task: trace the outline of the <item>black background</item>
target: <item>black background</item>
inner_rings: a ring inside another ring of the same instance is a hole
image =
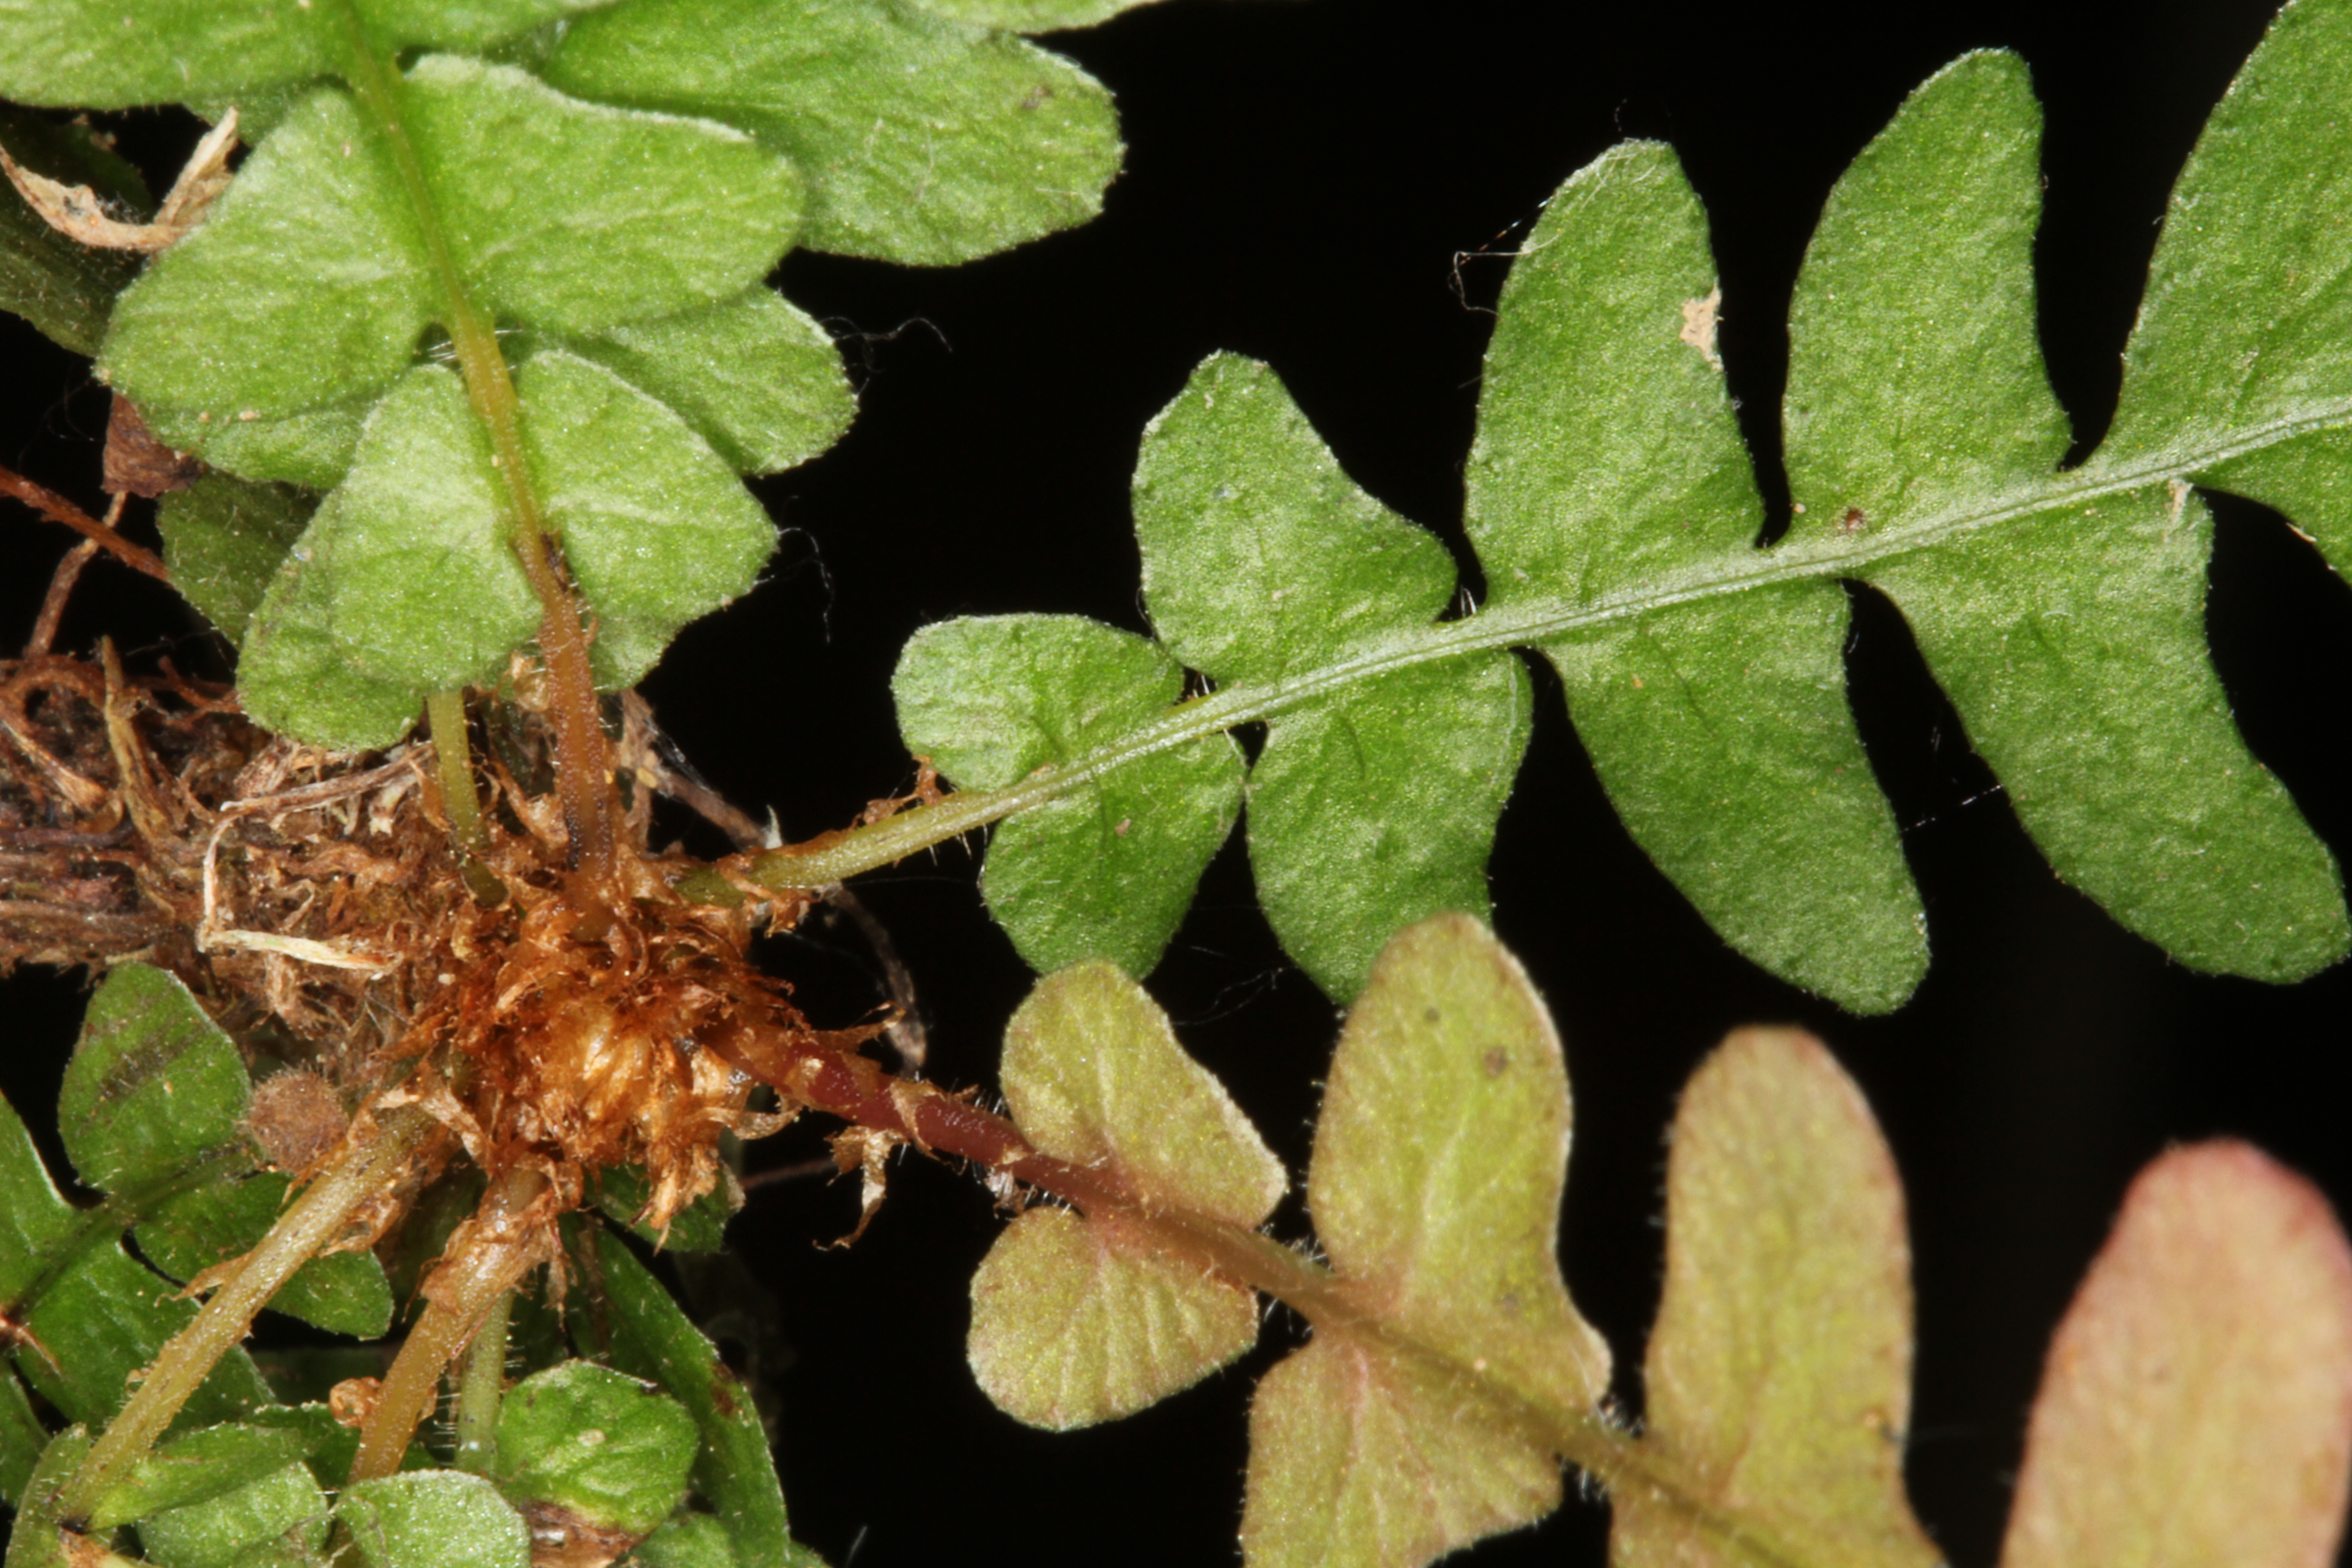
[[[779,281],[839,335],[865,393],[859,424],[835,453],[756,487],[788,533],[763,588],[685,636],[646,687],[664,723],[715,785],[798,837],[841,823],[911,776],[886,690],[898,647],[920,625],[952,615],[1058,610],[1144,630],[1124,491],[1142,425],[1215,348],[1269,360],[1358,482],[1454,543],[1490,302],[1513,244],[1559,181],[1623,136],[1671,140],[1710,211],[1725,289],[1722,350],[1775,506],[1783,312],[1808,232],[1832,180],[1916,83],[1968,47],[2021,51],[2049,111],[2041,312],[2054,382],[2085,437],[2103,428],[2164,195],[2202,120],[2268,19],[2263,0],[2108,6],[1658,4],[1596,8],[1493,1],[1179,0],[1055,40],[1117,91],[1130,153],[1099,222],[990,261],[943,272],[796,255]],[[1800,1022],[1828,1040],[1883,1118],[1911,1194],[1921,1337],[1909,1467],[1917,1509],[1956,1563],[1992,1561],[2044,1343],[2134,1170],[2174,1142],[2221,1133],[2252,1139],[2339,1198],[2352,1187],[2337,1082],[2347,971],[2288,989],[2186,973],[2055,881],[2025,838],[1887,605],[1860,593],[1850,661],[1857,715],[1928,905],[1936,966],[1916,1000],[1892,1017],[1860,1021],[1776,983],[1723,948],[1616,825],[1540,668],[1537,737],[1494,860],[1497,927],[1543,985],[1565,1033],[1580,1117],[1561,1245],[1571,1291],[1632,1365],[1655,1303],[1664,1131],[1678,1085],[1728,1027]],[[780,1459],[798,1531],[842,1568],[945,1562],[1217,1563],[1233,1558],[1249,1386],[1297,1335],[1278,1314],[1258,1352],[1205,1385],[1126,1423],[1072,1436],[1033,1433],[992,1411],[962,1366],[966,1280],[995,1230],[985,1195],[961,1176],[913,1162],[866,1238],[845,1253],[812,1246],[848,1227],[852,1192],[808,1181],[764,1187],[732,1232],[782,1330]],[[2271,513],[2221,502],[2209,626],[2242,728],[2339,854],[2352,842],[2352,595]],[[1189,1043],[1300,1169],[1336,1013],[1272,945],[1230,846],[1153,983]],[[998,1031],[1031,978],[978,904],[971,854],[952,848],[860,884],[904,950],[932,1026],[934,1077],[989,1084]],[[9,321],[5,460],[93,503],[105,405],[82,367]],[[60,639],[215,658],[165,594],[96,565]],[[51,1102],[78,1001],[79,980],[29,973],[10,983],[6,1088],[29,1113]],[[773,949],[814,1010],[847,1019],[874,994],[856,943],[821,931]],[[64,537],[16,514],[0,522],[1,637],[20,637]],[[1573,1500],[1554,1520],[1473,1553],[1482,1564],[1601,1562],[1605,1509]],[[798,1144],[752,1152],[755,1169],[808,1152]],[[132,137],[168,142],[169,121],[135,121]]]

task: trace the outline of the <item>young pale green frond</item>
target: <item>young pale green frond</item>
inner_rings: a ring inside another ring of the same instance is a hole
[[[1909,1252],[1902,1191],[1892,1156],[1859,1090],[1815,1040],[1794,1031],[1753,1029],[1732,1036],[1689,1081],[1675,1120],[1667,1179],[1665,1289],[1644,1363],[1645,1426],[1640,1444],[1677,1483],[1673,1494],[1635,1482],[1620,1487],[1613,1502],[1612,1562],[1620,1568],[1737,1568],[1776,1561],[1856,1568],[1932,1568],[1940,1559],[1910,1510],[1902,1488],[1913,1344]]]
[[[1609,1382],[1610,1351],[1568,1300],[1554,1252],[1571,1119],[1564,1062],[1550,1020],[1517,963],[1475,920],[1449,914],[1408,929],[1383,952],[1348,1023],[1332,1064],[1308,1177],[1309,1206],[1332,1272],[1337,1304],[1313,1317],[1314,1341],[1268,1373],[1254,1399],[1244,1551],[1249,1564],[1415,1565],[1478,1538],[1540,1518],[1559,1504],[1558,1433],[1594,1424]]]
[[[1247,1350],[1257,1337],[1257,1302],[1253,1289],[1165,1247],[1150,1228],[1053,1208],[1032,1208],[1014,1219],[974,1274],[969,1357],[980,1384],[1002,1409],[1033,1425],[1063,1430],[1129,1415],[1196,1382]],[[1000,1074],[1010,1110],[1038,1151],[1118,1181],[1148,1212],[1181,1211],[1247,1232],[1265,1223],[1287,1184],[1282,1168],[1217,1081],[1181,1049],[1164,1014],[1116,966],[1097,962],[1043,979],[1009,1024]]]
[[[2221,1140],[2168,1152],[2134,1181],[2117,1222],[2053,1342],[2032,1415],[2000,1568],[2054,1568],[2093,1561],[2120,1568],[2200,1563],[2319,1568],[2336,1561],[2352,1467],[2352,1253],[2322,1194],[2249,1145]]]
[[[1478,921],[1459,913],[1435,916],[1397,935],[1381,955],[1335,1055],[1309,1176],[1309,1203],[1328,1267],[1257,1234],[1286,1185],[1279,1167],[1218,1084],[1178,1047],[1165,1016],[1112,964],[1084,964],[1042,980],[1007,1032],[1003,1084],[1022,1131],[1040,1152],[1082,1170],[1108,1193],[1079,1212],[1033,1207],[1013,1222],[974,1278],[971,1362],[992,1399],[1033,1425],[1068,1428],[1131,1413],[1199,1379],[1254,1342],[1255,1286],[1305,1315],[1314,1340],[1268,1373],[1254,1398],[1244,1552],[1251,1564],[1411,1565],[1549,1512],[1560,1500],[1559,1455],[1606,1452],[1609,1349],[1569,1301],[1554,1252],[1571,1118],[1559,1040],[1524,973]]]
[[[1890,1151],[1856,1086],[1811,1037],[1781,1028],[1734,1033],[1688,1082],[1671,1132],[1664,1297],[1646,1353],[1643,1430],[1622,1431],[1606,1414],[1610,1351],[1569,1300],[1555,1255],[1571,1112],[1559,1037],[1519,966],[1475,920],[1454,913],[1407,928],[1383,952],[1333,1057],[1307,1187],[1322,1261],[1257,1234],[1282,1185],[1278,1170],[1219,1086],[1177,1047],[1164,1016],[1113,965],[1089,963],[1042,980],[1007,1033],[1003,1085],[1026,1138],[1107,1184],[1082,1209],[1031,1207],[1011,1225],[973,1280],[972,1366],[992,1399],[1032,1424],[1065,1429],[1135,1412],[1206,1373],[1252,1342],[1251,1285],[1300,1313],[1313,1338],[1265,1375],[1254,1397],[1243,1549],[1252,1567],[1410,1568],[1549,1512],[1560,1500],[1560,1459],[1584,1465],[1612,1493],[1612,1562],[1622,1568],[1929,1568],[1941,1558],[1910,1509],[1903,1483],[1914,1344],[1906,1206]],[[2009,1542],[2008,1568],[2076,1562],[2245,1561],[2312,1568],[2333,1559],[2352,1451],[2352,1252],[2317,1194],[2247,1148],[2217,1144],[2164,1158],[2145,1173],[2053,1350]]]

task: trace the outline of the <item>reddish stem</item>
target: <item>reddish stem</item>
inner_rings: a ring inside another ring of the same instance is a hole
[[[0,468],[0,493],[5,493],[40,512],[47,520],[76,531],[106,549],[127,564],[160,581],[170,582],[169,574],[160,556],[125,539],[110,527],[89,515],[59,495],[5,468]]]
[[[1287,1305],[1323,1332],[1386,1346],[1390,1354],[1433,1362],[1448,1373],[1464,1370],[1445,1356],[1395,1332],[1380,1309],[1322,1265],[1269,1237],[1135,1190],[1113,1169],[1075,1165],[1037,1151],[1009,1121],[927,1082],[895,1077],[870,1061],[809,1036],[747,1029],[712,1043],[715,1049],[788,1098],[872,1131],[903,1138],[929,1152],[953,1154],[1070,1204],[1093,1221],[1134,1226],[1165,1253],[1177,1254]],[[1691,1509],[1692,1480],[1613,1428],[1602,1415],[1530,1403],[1519,1390],[1489,1386],[1496,1415],[1519,1426],[1528,1438],[1587,1470],[1612,1489],[1637,1488],[1675,1508]],[[1703,1509],[1692,1509],[1712,1529],[1731,1529]]]
[[[1073,1164],[1037,1151],[1011,1121],[926,1081],[897,1077],[864,1058],[808,1037],[748,1029],[712,1043],[722,1055],[793,1100],[866,1128],[905,1139],[928,1152],[951,1154],[1065,1201],[1094,1218],[1125,1218],[1147,1226],[1164,1244],[1190,1253],[1210,1267],[1295,1307],[1312,1321],[1332,1326],[1366,1321],[1323,1268],[1274,1239],[1137,1193],[1113,1171]]]

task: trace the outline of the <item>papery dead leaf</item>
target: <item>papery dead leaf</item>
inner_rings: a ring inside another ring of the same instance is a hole
[[[118,394],[112,398],[103,457],[103,488],[109,494],[153,498],[191,488],[204,471],[203,464],[188,454],[178,451],[153,436],[131,402]]]
[[[232,107],[201,141],[153,217],[143,223],[125,221],[109,215],[101,199],[88,185],[68,185],[22,167],[0,148],[0,167],[29,206],[57,231],[91,248],[155,253],[170,247],[196,227],[232,179],[226,162],[237,143],[237,114]]]

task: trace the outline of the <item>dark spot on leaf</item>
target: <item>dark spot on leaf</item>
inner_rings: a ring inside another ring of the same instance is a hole
[[[1424,1023],[1433,1026],[1442,1020],[1442,1011],[1437,1005],[1431,1005],[1424,1007],[1423,1016]]]
[[[1489,1078],[1499,1078],[1507,1070],[1510,1064],[1508,1053],[1501,1047],[1492,1047],[1485,1052],[1482,1060],[1484,1069]]]
[[[737,1374],[720,1360],[714,1357],[712,1362],[711,1395],[713,1405],[722,1418],[730,1422],[739,1419],[740,1407],[733,1392],[740,1386]]]

